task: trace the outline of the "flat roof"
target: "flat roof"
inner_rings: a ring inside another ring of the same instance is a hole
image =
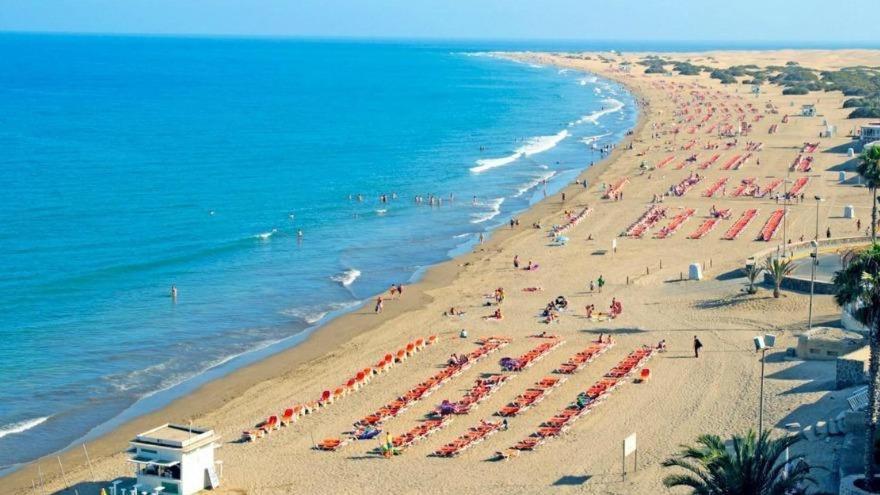
[[[130,442],[133,443],[187,450],[194,449],[215,441],[219,438],[212,429],[172,424],[165,424],[138,435]]]

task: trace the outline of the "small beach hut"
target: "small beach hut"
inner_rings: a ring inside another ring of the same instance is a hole
[[[135,473],[139,489],[148,493],[187,495],[193,494],[207,488],[215,488],[219,486],[219,478],[215,463],[214,453],[219,437],[210,429],[170,424],[165,424],[136,436],[130,443],[130,448],[125,452],[130,455],[128,461],[135,465]]]
[[[816,109],[814,105],[812,104],[806,104],[801,106],[801,115],[805,117],[812,117],[816,116]]]
[[[859,136],[860,143],[865,146],[876,141],[880,141],[880,122],[871,122],[860,127]]]

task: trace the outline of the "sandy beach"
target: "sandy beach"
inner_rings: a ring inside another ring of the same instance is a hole
[[[644,74],[640,53],[574,58],[546,53],[515,53],[504,55],[535,63],[587,71],[625,84],[643,104],[634,133],[578,178],[589,185],[572,184],[519,216],[519,227],[499,229],[471,252],[429,269],[422,281],[386,302],[383,313],[374,315],[372,304],[328,323],[300,345],[209,384],[161,410],[139,418],[87,445],[92,465],[88,467],[80,446],[62,454],[64,476],[54,455],[0,479],[0,493],[26,494],[42,473],[46,493],[96,493],[114,479],[132,476],[123,451],[134,434],[169,421],[213,427],[224,441],[216,456],[224,462],[221,494],[320,493],[576,493],[664,494],[662,461],[701,433],[732,434],[756,427],[760,363],[752,344],[754,334],[775,333],[780,351],[768,354],[764,425],[780,430],[789,422],[807,423],[831,416],[845,406],[845,391],[834,391],[834,362],[807,362],[781,359],[807,325],[808,295],[786,291],[776,300],[765,285],[755,296],[744,294],[745,280],[739,271],[748,257],[781,244],[781,226],[767,243],[755,239],[773,212],[784,207],[769,195],[759,198],[732,194],[745,178],[763,185],[778,179],[807,177],[803,200],[788,204],[785,231],[792,242],[814,238],[817,194],[825,199],[819,207],[819,237],[855,237],[870,223],[869,196],[863,188],[837,182],[837,168],[847,162],[848,133],[867,120],[847,120],[841,92],[783,96],[781,87],[765,84],[757,96],[744,84],[722,85],[705,73],[695,76]],[[439,371],[451,354],[472,352],[479,337],[506,336],[511,344],[480,361],[381,427],[396,436],[412,429],[444,399],[457,400],[483,375],[501,372],[498,359],[522,355],[546,340],[529,337],[546,331],[565,342],[522,371],[473,410],[389,460],[373,453],[381,439],[353,442],[332,453],[311,448],[324,438],[343,437],[352,424]],[[527,437],[635,349],[665,340],[669,350],[650,358],[651,380],[636,384],[631,379],[562,435],[506,461],[489,461]],[[499,421],[493,414],[602,335],[612,335],[616,344],[561,384],[536,405],[509,420],[509,426],[453,459],[430,456],[484,420]],[[255,442],[240,442],[243,431],[297,403],[311,401],[407,343],[436,334],[439,341],[375,378],[361,389]],[[788,51],[675,53],[664,57],[720,67],[743,64],[783,65],[790,60],[818,70],[880,63],[880,51]],[[640,238],[621,236],[652,204],[652,200],[695,173],[701,178],[685,195],[665,197],[666,216]],[[707,128],[722,124],[724,112],[746,113],[753,128],[747,136],[723,139]],[[638,434],[638,469],[622,480],[620,452],[623,439],[632,432]],[[681,108],[700,97],[720,110],[703,123],[682,121]],[[548,234],[549,226],[566,223],[566,212],[578,213],[591,208],[583,220],[566,232],[568,243],[559,247]],[[815,296],[813,308],[815,322],[836,322],[840,313],[831,296]],[[806,141],[819,143],[809,172],[788,171]],[[624,309],[616,319],[601,321],[584,316],[587,304],[606,312],[614,297]],[[547,324],[538,313],[559,295],[570,303],[557,321]],[[708,219],[712,207],[732,212],[698,240],[689,238]],[[504,287],[503,320],[484,319],[497,308],[483,305],[497,287]],[[733,241],[722,238],[747,209],[757,209],[756,216]],[[663,239],[655,235],[687,209],[694,211]],[[618,200],[602,198],[608,185],[626,183]],[[685,281],[691,263],[701,263],[704,280]],[[838,127],[837,136],[818,139],[824,119]],[[844,205],[854,205],[863,228],[842,216]],[[827,462],[832,444],[809,452],[818,463]],[[538,270],[513,269],[513,257],[540,265]],[[816,104],[817,117],[799,117],[802,104]],[[694,335],[704,343],[702,356],[693,358]],[[703,196],[706,189],[726,178],[715,197]],[[607,282],[601,292],[588,289],[600,275]],[[465,313],[454,317],[443,315],[452,306]],[[740,166],[724,164],[749,154]],[[624,60],[632,63],[629,73],[619,70]],[[658,168],[643,173],[642,162]]]

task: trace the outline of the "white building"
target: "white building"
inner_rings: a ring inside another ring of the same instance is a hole
[[[206,488],[218,487],[219,479],[215,465],[214,453],[219,437],[210,429],[166,424],[136,436],[130,443],[131,447],[127,452],[130,456],[129,461],[135,464],[135,471],[139,490],[154,493],[182,495],[194,494]]]
[[[860,142],[862,145],[876,141],[880,141],[880,122],[874,122],[861,126],[860,135]]]
[[[816,115],[816,109],[814,105],[810,104],[806,104],[801,106],[801,115],[807,117],[812,117]]]

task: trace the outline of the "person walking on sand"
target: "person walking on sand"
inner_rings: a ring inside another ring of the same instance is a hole
[[[693,345],[695,356],[695,358],[699,358],[699,355],[700,349],[704,346],[695,334],[693,341]]]
[[[605,285],[605,281],[602,275],[601,274],[597,280],[598,292],[601,293],[602,291],[603,286]]]
[[[377,314],[381,313],[383,308],[384,302],[382,296],[379,296],[376,301],[375,309],[375,313]]]
[[[520,265],[518,255],[515,255],[513,259],[513,267],[516,269],[518,269]]]

